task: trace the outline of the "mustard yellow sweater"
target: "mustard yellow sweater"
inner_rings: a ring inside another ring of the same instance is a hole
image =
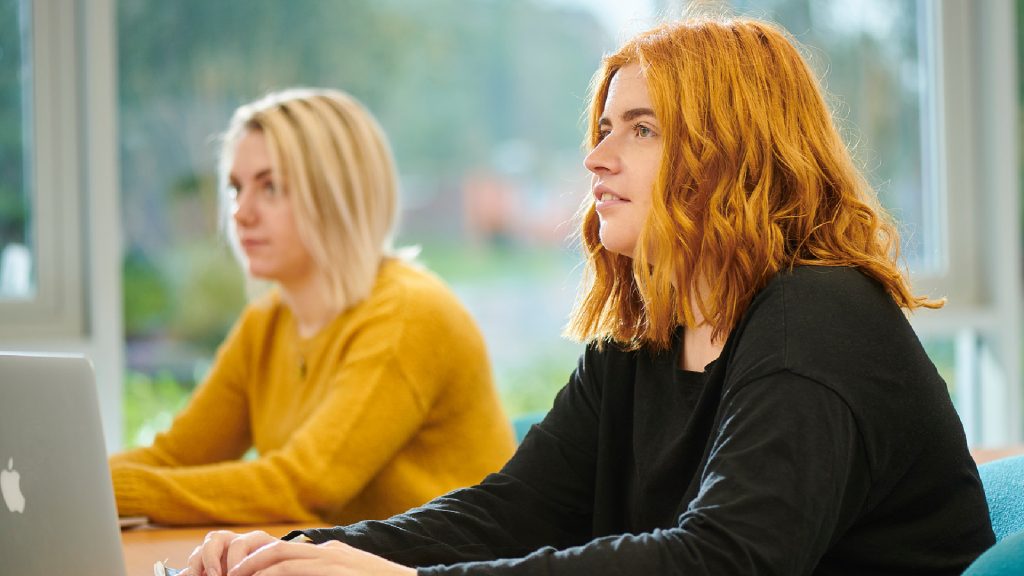
[[[233,524],[290,522],[326,522],[338,524],[389,517],[455,488],[473,484],[502,466],[514,449],[513,435],[496,393],[482,335],[468,313],[440,280],[405,263],[388,260],[382,265],[374,290],[367,300],[342,313],[312,339],[299,339],[293,315],[274,292],[248,306],[221,347],[209,375],[166,433],[158,435],[152,446],[115,455],[109,460],[120,515],[143,515],[160,524]],[[252,446],[259,456],[251,461],[238,459]]]

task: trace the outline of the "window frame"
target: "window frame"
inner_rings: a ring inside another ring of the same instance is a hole
[[[0,349],[18,351],[86,354],[93,362],[108,452],[116,451],[122,445],[122,385],[124,372],[120,214],[117,149],[117,103],[116,0],[23,0],[31,11],[32,88],[30,103],[32,138],[29,182],[33,203],[33,229],[38,290],[36,299],[0,302]]]
[[[930,32],[932,45],[922,52],[929,52],[932,101],[926,112],[933,116],[925,120],[937,129],[930,142],[930,180],[937,189],[945,262],[940,274],[914,274],[915,292],[948,299],[945,307],[937,312],[920,310],[910,318],[919,335],[953,338],[956,349],[959,410],[971,446],[999,446],[1022,441],[1021,403],[1022,287],[1018,123],[1016,6],[1014,0],[946,0],[942,3],[917,0],[926,16],[923,26]]]
[[[85,327],[81,206],[82,190],[80,156],[79,71],[74,49],[77,39],[76,10],[65,1],[45,2],[23,0],[23,9],[29,10],[30,34],[26,52],[31,63],[30,84],[23,92],[29,117],[24,119],[31,135],[25,164],[28,172],[25,178],[32,204],[29,228],[33,262],[35,294],[29,298],[0,300],[0,338],[65,337],[82,336]]]

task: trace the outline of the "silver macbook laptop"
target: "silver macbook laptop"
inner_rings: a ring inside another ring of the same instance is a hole
[[[26,355],[0,353],[0,521],[0,574],[15,576],[125,576],[116,509],[102,431],[97,393],[91,363],[81,356]]]

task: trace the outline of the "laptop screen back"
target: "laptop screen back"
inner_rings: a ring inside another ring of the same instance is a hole
[[[79,356],[16,355],[0,353],[0,536],[0,574],[24,576],[62,575],[89,576],[124,576],[124,569],[119,531],[93,373],[90,362]]]

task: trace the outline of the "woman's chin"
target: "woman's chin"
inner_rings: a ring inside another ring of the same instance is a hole
[[[265,282],[271,282],[276,281],[275,275],[271,272],[263,268],[250,265],[248,268],[248,276],[252,279]]]
[[[602,237],[600,242],[606,251],[631,258],[634,250],[634,244],[632,243],[619,241],[613,238],[606,239]]]

